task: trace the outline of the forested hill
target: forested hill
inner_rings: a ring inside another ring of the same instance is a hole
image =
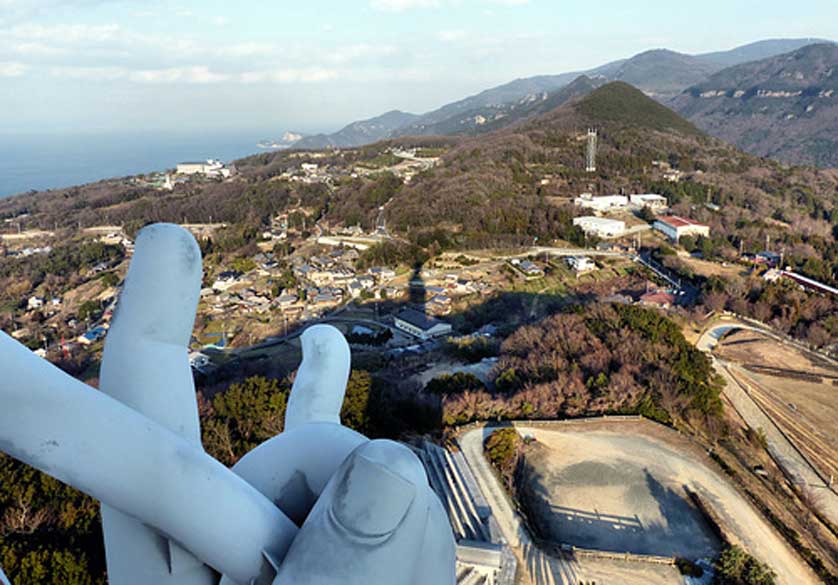
[[[535,237],[546,239],[578,236],[568,227],[572,219],[572,208],[558,203],[552,196],[569,196],[594,188],[605,193],[621,189],[638,190],[651,188],[653,160],[683,159],[687,166],[710,165],[715,157],[726,157],[734,164],[745,156],[715,140],[705,136],[683,119],[628,84],[615,81],[541,116],[529,119],[519,125],[462,141],[446,157],[446,165],[422,176],[401,191],[388,208],[389,222],[404,234],[418,234],[444,226],[459,243],[478,245],[504,241],[522,243]],[[595,176],[585,172],[585,135],[588,127],[597,127],[600,136],[598,157],[600,170]]]
[[[357,225],[372,229],[383,205],[388,228],[400,238],[426,250],[531,244],[533,239],[584,242],[571,220],[580,211],[572,206],[572,197],[581,193],[656,192],[667,195],[675,211],[711,225],[715,251],[735,257],[741,243],[765,242],[765,236],[785,248],[791,265],[807,265],[807,274],[831,281],[838,259],[836,240],[838,214],[838,172],[782,166],[778,163],[750,156],[721,141],[703,134],[687,121],[626,83],[612,82],[547,112],[494,132],[468,137],[408,137],[340,151],[266,153],[235,162],[240,174],[230,182],[192,181],[177,185],[172,193],[145,187],[130,178],[38,194],[30,194],[0,201],[0,218],[16,218],[24,229],[123,224],[131,230],[151,221],[196,222],[222,221],[234,224],[255,238],[277,213],[289,210],[323,220],[329,225]],[[440,159],[435,167],[419,172],[407,183],[391,173],[401,160],[392,151],[406,148]],[[598,128],[597,173],[585,173],[585,134],[588,127]],[[304,162],[315,162],[330,178],[324,181],[298,181]],[[668,165],[683,173],[679,183],[665,182],[662,171]]]

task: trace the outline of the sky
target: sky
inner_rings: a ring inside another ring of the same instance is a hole
[[[349,122],[397,109],[421,113],[516,78],[586,69],[655,47],[691,53],[721,50],[764,38],[795,37],[838,38],[838,0],[811,0],[796,4],[783,0],[703,0],[697,3],[662,0],[185,0],[0,0],[0,134],[58,135],[72,132],[257,131],[267,139],[289,129],[303,132],[332,131]]]

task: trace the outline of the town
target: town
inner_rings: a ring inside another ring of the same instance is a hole
[[[354,148],[303,149],[262,153],[234,161],[175,162],[167,170],[0,201],[1,327],[27,348],[92,387],[98,387],[103,353],[139,236],[150,223],[174,222],[190,232],[202,254],[203,275],[188,354],[205,453],[233,467],[252,449],[282,432],[289,395],[302,358],[305,330],[326,323],[344,335],[352,360],[340,421],[358,434],[401,440],[418,457],[447,515],[456,543],[458,584],[652,583],[704,585],[747,566],[756,583],[816,583],[834,568],[832,527],[838,520],[835,472],[836,301],[830,225],[837,215],[806,196],[832,177],[776,170],[768,163],[703,143],[688,126],[682,134],[641,126],[574,124],[552,134],[548,123],[485,138],[405,138]],[[628,103],[681,127],[684,123],[626,84],[610,84],[562,112],[596,106],[610,115]],[[16,493],[7,522],[14,534],[30,534],[70,517],[73,506],[39,518],[27,513],[27,495]],[[649,135],[656,137],[654,152],[645,149]],[[84,532],[100,546],[101,534]],[[623,119],[645,118],[632,110]]]

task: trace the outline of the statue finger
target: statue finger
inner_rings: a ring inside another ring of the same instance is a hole
[[[316,325],[307,329],[301,336],[303,359],[294,382],[285,415],[285,430],[291,430],[303,424],[313,422],[340,422],[340,414],[350,370],[350,350],[346,340],[340,331],[330,325]]]
[[[119,299],[116,313],[106,339],[100,377],[100,387],[102,391],[168,428],[200,447],[200,429],[196,398],[188,351],[199,295],[202,275],[200,250],[192,235],[184,228],[171,224],[153,224],[142,229],[137,236],[135,249]],[[102,519],[108,574],[113,582],[129,585],[153,582],[163,585],[209,585],[216,581],[212,571],[193,555],[148,526],[120,511],[102,504]]]
[[[294,541],[280,568],[274,583],[316,583],[320,585],[414,585],[418,571],[422,570],[418,552],[422,548],[429,511],[431,493],[422,464],[408,448],[392,441],[378,440],[362,444],[342,464],[321,495]],[[450,538],[450,530],[442,538]]]

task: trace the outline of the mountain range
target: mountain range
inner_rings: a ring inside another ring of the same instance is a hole
[[[715,75],[727,75],[727,70],[798,51],[813,44],[830,42],[813,39],[776,39],[756,42],[726,51],[692,55],[661,49],[646,51],[630,58],[611,62],[589,70],[519,79],[449,104],[425,114],[417,115],[396,110],[378,117],[352,123],[334,134],[321,134],[304,138],[292,146],[299,149],[343,148],[363,145],[387,138],[424,135],[469,135],[490,131],[548,111],[575,97],[582,95],[610,81],[622,81],[632,85],[683,114],[711,133],[734,142],[752,153],[776,157],[784,162],[829,165],[834,164],[821,140],[816,140],[814,148],[808,144],[805,135],[800,136],[800,142],[788,148],[775,144],[769,149],[752,148],[752,142],[718,132],[714,129],[725,125],[717,113],[714,117],[698,111],[682,94],[709,81]],[[734,108],[726,110],[731,118],[748,114]],[[829,119],[825,125],[826,129],[838,127],[838,119]]]
[[[838,44],[816,44],[785,54],[724,69],[690,88],[670,101],[668,105],[710,134],[730,142],[751,153],[788,162],[812,164],[823,167],[838,167]]]

